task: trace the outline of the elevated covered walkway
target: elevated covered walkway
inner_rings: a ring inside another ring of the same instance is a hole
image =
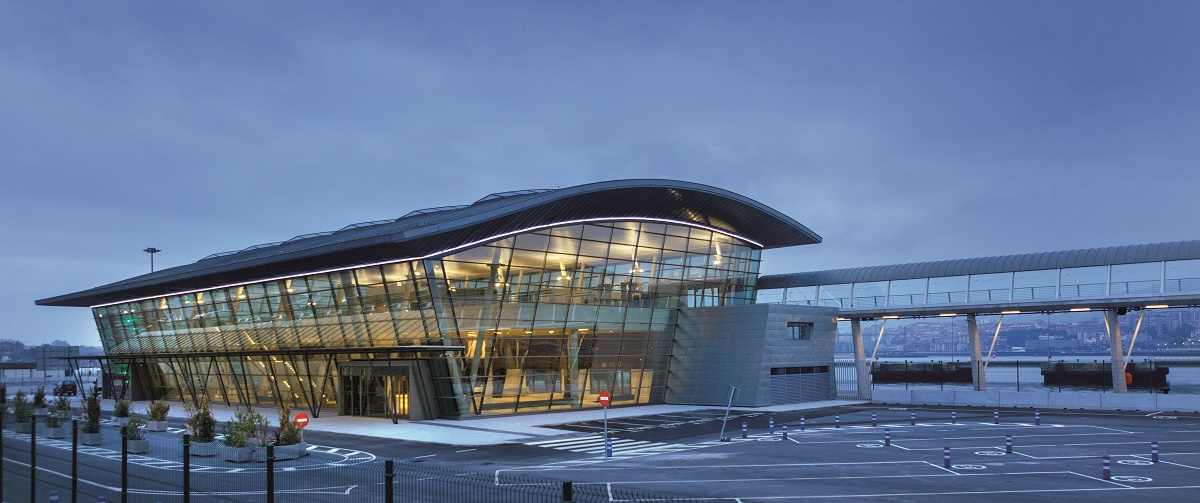
[[[1126,392],[1125,364],[1133,350],[1145,309],[1187,308],[1200,306],[1200,240],[1187,241],[867,267],[766,276],[760,277],[758,302],[839,307],[839,320],[851,322],[860,398],[871,399],[868,361],[873,361],[888,320],[904,318],[949,317],[965,316],[969,332],[973,387],[977,391],[987,391],[986,368],[1006,314],[1103,311],[1111,346],[1113,391]],[[977,315],[1000,315],[988,352],[982,352],[976,319]],[[861,321],[879,319],[884,320],[870,360],[866,356],[862,338]],[[1120,317],[1138,313],[1138,321],[1126,352],[1118,322]]]

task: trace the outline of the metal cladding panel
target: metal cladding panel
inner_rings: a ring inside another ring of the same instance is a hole
[[[746,197],[722,189],[694,183],[665,180],[617,180],[480,201],[472,205],[413,212],[394,221],[297,238],[276,244],[255,246],[234,253],[218,254],[194,263],[163,270],[76,293],[36,301],[40,305],[85,306],[287,275],[307,274],[314,271],[439,254],[453,248],[529,228],[588,219],[652,218],[685,222],[712,227],[759,242],[765,249],[819,243],[822,238],[791,218]]]
[[[1164,261],[1200,259],[1200,240],[1060,251],[967,259],[902,264],[775,275],[763,275],[758,284],[778,288],[836,284],[845,282],[840,278],[853,277],[855,282],[865,282],[933,277],[1012,272]]]

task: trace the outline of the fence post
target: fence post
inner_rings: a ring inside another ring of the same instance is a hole
[[[36,472],[37,468],[36,457],[36,415],[30,423],[31,428],[30,439],[30,503],[36,503]]]
[[[564,481],[562,484],[562,498],[563,503],[573,503],[573,491],[572,482],[568,481]]]
[[[122,425],[120,430],[121,442],[121,503],[128,503],[128,425]]]
[[[76,503],[78,495],[78,440],[79,428],[78,419],[72,419],[72,444],[71,467],[71,502]]]
[[[394,480],[395,476],[394,469],[394,460],[389,459],[385,461],[385,503],[394,503]]]
[[[183,501],[185,503],[190,503],[190,458],[191,436],[188,432],[183,435],[183,479],[182,483]]]
[[[0,499],[2,499],[4,486],[3,485],[4,462],[3,443],[3,432],[5,417],[7,414],[7,400],[6,396],[0,396]]]
[[[275,499],[274,479],[275,449],[275,444],[268,444],[266,447],[266,452],[267,490],[267,503],[274,503]]]

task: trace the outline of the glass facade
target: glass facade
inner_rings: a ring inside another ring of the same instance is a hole
[[[350,381],[336,378],[345,363],[379,358],[377,349],[402,346],[463,346],[462,353],[438,355],[433,387],[442,416],[596,407],[595,393],[609,389],[616,404],[662,403],[676,308],[753,303],[761,249],[729,235],[689,225],[641,221],[610,221],[552,227],[514,235],[433,258],[298,276],[92,308],[108,356],[140,358],[153,396],[180,399],[200,392],[219,402],[313,407],[351,400]],[[394,381],[386,393],[412,389],[407,382]],[[365,348],[363,352],[321,353],[326,348]]]

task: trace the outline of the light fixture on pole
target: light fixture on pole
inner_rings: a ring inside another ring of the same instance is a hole
[[[151,273],[155,272],[154,271],[154,254],[163,251],[154,247],[148,247],[142,251],[150,254],[151,264]]]

